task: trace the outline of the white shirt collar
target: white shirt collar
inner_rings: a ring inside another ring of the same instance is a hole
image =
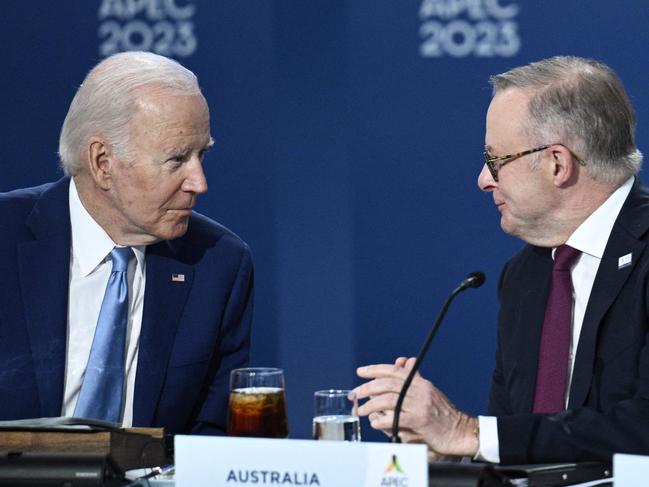
[[[632,176],[622,185],[598,208],[576,229],[565,244],[601,260],[611,232],[615,222],[627,197],[631,190],[635,178]]]
[[[104,261],[116,245],[100,225],[90,215],[81,202],[73,179],[70,180],[69,201],[71,228],[73,260],[79,267],[82,276],[87,276],[100,264]],[[146,246],[141,246],[133,247],[139,269],[143,268]]]

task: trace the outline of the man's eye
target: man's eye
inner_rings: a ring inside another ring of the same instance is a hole
[[[179,165],[183,163],[185,159],[185,156],[183,155],[177,155],[169,158],[167,161],[172,163],[175,165]]]

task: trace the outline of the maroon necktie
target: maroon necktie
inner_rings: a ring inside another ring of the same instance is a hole
[[[543,326],[540,347],[533,413],[555,413],[564,410],[565,406],[571,336],[572,310],[572,300],[573,290],[570,269],[572,264],[581,252],[567,245],[561,245],[556,249],[552,273],[552,281]]]

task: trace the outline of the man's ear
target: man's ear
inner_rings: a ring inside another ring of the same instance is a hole
[[[89,142],[87,148],[87,164],[89,173],[96,185],[105,190],[109,189],[112,184],[112,173],[115,160],[110,147],[102,138],[96,137],[92,137]]]
[[[578,162],[573,154],[565,146],[556,144],[549,147],[549,151],[551,159],[551,166],[553,182],[556,187],[565,187],[563,186],[574,184],[577,173]]]

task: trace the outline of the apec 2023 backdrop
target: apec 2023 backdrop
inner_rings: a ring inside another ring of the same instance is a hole
[[[487,76],[530,61],[558,54],[594,57],[612,66],[623,79],[637,110],[639,148],[649,150],[648,40],[649,6],[638,0],[309,0],[6,0],[0,7],[3,21],[0,46],[4,68],[0,83],[2,150],[0,154],[0,191],[29,186],[60,178],[56,155],[59,129],[74,92],[88,70],[102,58],[120,50],[145,49],[174,57],[197,74],[211,109],[215,147],[204,164],[211,190],[199,201],[198,209],[233,229],[252,246],[256,267],[256,296],[252,364],[281,366],[286,370],[291,437],[309,437],[313,390],[356,386],[354,368],[360,364],[391,361],[398,355],[415,355],[446,293],[470,271],[481,268],[488,276],[487,284],[458,298],[422,369],[459,407],[472,413],[484,413],[495,347],[496,285],[499,268],[521,243],[501,233],[491,199],[476,188],[484,137],[484,114],[490,98]],[[382,438],[363,423],[365,439]]]

